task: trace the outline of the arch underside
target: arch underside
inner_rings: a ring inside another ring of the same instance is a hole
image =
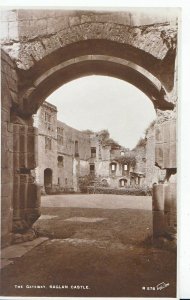
[[[44,58],[35,63],[34,67],[26,71],[19,70],[20,83],[19,88],[22,105],[22,111],[26,116],[36,112],[39,107],[50,94],[62,85],[72,80],[82,77],[92,75],[101,75],[114,77],[125,81],[135,86],[148,96],[153,103],[154,107],[163,110],[173,109],[175,105],[167,100],[167,91],[171,89],[173,85],[174,73],[174,64],[173,53],[163,61],[158,60],[150,54],[130,46],[119,43],[102,40],[87,40],[69,45],[59,49],[48,55]]]
[[[55,72],[43,80],[37,87],[33,89],[30,95],[23,100],[23,111],[27,114],[35,113],[39,107],[48,96],[58,88],[64,84],[69,82],[75,79],[91,75],[98,75],[109,76],[117,78],[125,81],[133,85],[139,89],[149,97],[155,107],[163,110],[172,109],[174,107],[173,103],[168,102],[164,100],[164,93],[162,87],[160,90],[147,78],[144,75],[130,67],[122,65],[117,63],[106,61],[97,60],[93,61],[87,61],[78,62],[73,65],[70,65]]]

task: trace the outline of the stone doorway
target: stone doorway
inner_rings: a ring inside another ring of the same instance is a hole
[[[52,177],[53,173],[51,169],[50,168],[46,168],[44,171],[44,182],[45,192],[48,193],[49,193],[52,187]]]

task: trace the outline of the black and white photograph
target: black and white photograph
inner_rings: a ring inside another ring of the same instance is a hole
[[[177,7],[50,7],[1,7],[1,170],[2,187],[1,194],[1,297],[114,297],[177,298],[177,260],[178,242],[177,193],[178,179],[177,172],[178,160],[177,149],[179,84],[181,9]]]

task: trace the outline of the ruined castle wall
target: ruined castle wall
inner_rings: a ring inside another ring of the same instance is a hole
[[[90,170],[89,169],[89,162],[85,160],[80,160],[80,176],[84,176],[88,175]]]
[[[57,126],[61,128],[63,128],[63,143],[62,145],[58,144],[58,152],[62,153],[66,155],[70,155],[75,156],[75,154],[79,154],[79,158],[82,160],[86,160],[90,158],[90,140],[89,135],[73,128],[60,121],[57,121]],[[78,146],[77,149],[75,149],[75,142],[78,142]]]
[[[159,172],[158,167],[155,166],[155,132],[154,127],[148,130],[148,132],[146,136],[147,140],[146,145],[146,176],[145,181],[148,186],[152,186],[154,183],[158,183],[159,176]]]
[[[95,164],[96,175],[99,176],[104,177],[106,177],[104,178],[109,177],[110,173],[110,161],[108,160],[103,160],[105,161],[100,161]]]
[[[1,69],[2,73],[1,90],[1,100],[2,98],[1,107],[1,156],[1,213],[3,217],[1,223],[1,243],[3,247],[9,244],[11,239],[13,208],[12,202],[13,200],[13,196],[12,192],[13,188],[13,127],[10,121],[10,110],[12,103],[12,97],[16,98],[17,86],[16,88],[17,80],[16,73],[14,69],[14,65],[8,56],[3,52],[1,54]]]
[[[43,106],[39,109],[36,117],[34,123],[38,128],[38,164],[39,164],[36,171],[37,175],[37,181],[43,188],[44,184],[44,170],[48,168],[52,170],[52,184],[57,186],[57,138],[56,140],[57,134],[57,111],[56,107],[50,104],[45,102]]]
[[[87,160],[90,156],[90,142],[89,135],[79,131],[69,126],[62,122],[57,120],[57,108],[52,104],[45,102],[40,108],[34,118],[34,125],[39,128],[38,145],[39,152],[38,161],[38,166],[36,169],[36,181],[44,188],[44,170],[48,168],[52,170],[52,191],[67,191],[78,190],[78,177],[89,174],[89,165]],[[46,142],[47,137],[51,140],[51,148],[47,147]]]
[[[146,151],[145,146],[138,146],[135,148],[135,152],[136,164],[134,170],[134,172],[140,173],[144,173],[145,175],[145,171],[146,155]]]
[[[49,10],[21,10],[2,11],[2,15],[4,47],[5,50],[11,52],[11,56],[16,58],[19,68],[24,69],[29,69],[35,62],[40,60],[47,55],[59,48],[77,41],[91,39],[108,39],[119,42],[129,44],[146,52],[150,52],[153,56],[163,59],[166,55],[168,51],[168,47],[165,43],[165,30],[167,26],[173,26],[170,33],[171,38],[175,38],[175,34],[176,16],[167,13],[163,10],[155,16],[152,10],[151,15],[147,15],[147,11],[140,12],[136,12],[131,9],[126,12],[103,12],[81,11]],[[156,40],[156,47],[152,47],[151,39]],[[144,25],[148,26],[152,29],[150,31],[147,27],[144,31]],[[14,41],[12,45],[9,44],[10,41]],[[20,45],[19,41],[22,41],[22,45]],[[15,52],[19,50],[19,54]],[[158,26],[155,28],[155,23]]]

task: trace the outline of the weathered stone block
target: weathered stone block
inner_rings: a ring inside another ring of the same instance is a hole
[[[75,26],[80,24],[81,22],[80,17],[78,16],[69,16],[69,26]]]
[[[34,153],[28,152],[27,155],[27,168],[32,169],[33,169],[37,166],[36,157],[36,153],[32,152]]]
[[[36,208],[33,208],[25,210],[25,214],[27,222],[28,225],[29,223],[30,228],[34,223],[38,218],[39,218],[41,214],[40,207]]]
[[[20,166],[20,159],[19,152],[15,153],[13,153],[13,166],[14,172],[19,172]]]
[[[28,186],[27,205],[27,208],[39,208],[40,206],[40,189],[39,185],[38,185],[34,183],[30,184]]]
[[[19,208],[21,209],[25,209],[27,206],[27,196],[28,184],[26,183],[20,183],[20,195]]]
[[[1,154],[1,167],[2,169],[11,168],[12,166],[12,153],[8,151],[10,150],[4,150]]]
[[[27,168],[27,152],[24,153],[24,152],[21,153],[20,151],[19,156],[19,168]]]
[[[1,210],[2,215],[1,226],[1,247],[4,247],[10,244],[11,238],[12,219],[13,213],[11,207],[11,198],[9,197],[3,197],[2,195],[1,200]]]
[[[177,163],[176,162],[176,120],[172,120],[158,125],[156,125],[155,134],[156,141],[155,154],[155,160],[158,165],[162,168],[176,168]]]
[[[31,30],[30,32],[30,36],[34,36],[38,35],[39,36],[43,36],[47,34],[51,34],[50,33],[48,30],[47,19],[41,18],[43,19],[34,20],[30,21],[30,26]]]
[[[50,53],[55,50],[61,47],[62,47],[62,43],[58,36],[53,36],[49,38],[44,38],[42,41],[44,46],[46,50],[47,55],[49,53]]]
[[[1,184],[1,196],[4,197],[10,197],[11,199],[12,195],[12,182],[7,183]]]
[[[165,186],[167,185],[161,184],[155,184],[157,185],[153,185],[153,194],[152,198],[153,204],[153,211],[164,211],[165,194]]]
[[[10,113],[9,109],[2,107],[1,110],[1,124],[3,124],[4,122],[8,122],[6,123],[10,122]]]
[[[2,168],[1,177],[1,183],[4,184],[11,182],[12,182],[13,174],[13,169],[9,168]]]
[[[165,203],[164,208],[165,212],[174,211],[176,211],[177,207],[176,206],[177,198],[176,183],[172,183],[168,184],[165,188]]]
[[[166,230],[166,223],[164,211],[153,211],[153,236],[154,238],[158,238],[159,236],[163,236],[165,234]]]
[[[1,195],[1,201],[2,199],[1,204],[1,211],[2,217],[7,211],[9,215],[9,211],[12,210],[12,188],[11,190],[11,198],[9,194],[9,196],[5,196]]]
[[[19,151],[22,152],[27,152],[27,132],[23,133],[25,134],[20,134],[19,137]]]
[[[18,175],[14,175],[13,188],[13,205],[14,213],[15,215],[15,210],[18,209],[19,209],[20,205],[20,176]]]
[[[14,221],[20,220],[21,218],[21,211],[20,207],[16,207],[18,208],[14,208],[13,211],[13,215]]]
[[[171,212],[167,212],[165,216],[166,220],[166,224],[167,232],[169,235],[175,235],[177,232],[177,215],[176,211],[169,211]]]
[[[27,139],[27,151],[30,152],[34,152],[35,148],[35,136],[32,134],[28,134]]]
[[[177,168],[177,159],[176,146],[176,142],[170,142],[170,154],[168,168]]]
[[[164,145],[162,144],[156,144],[155,147],[155,161],[158,166],[162,168],[164,167]]]

